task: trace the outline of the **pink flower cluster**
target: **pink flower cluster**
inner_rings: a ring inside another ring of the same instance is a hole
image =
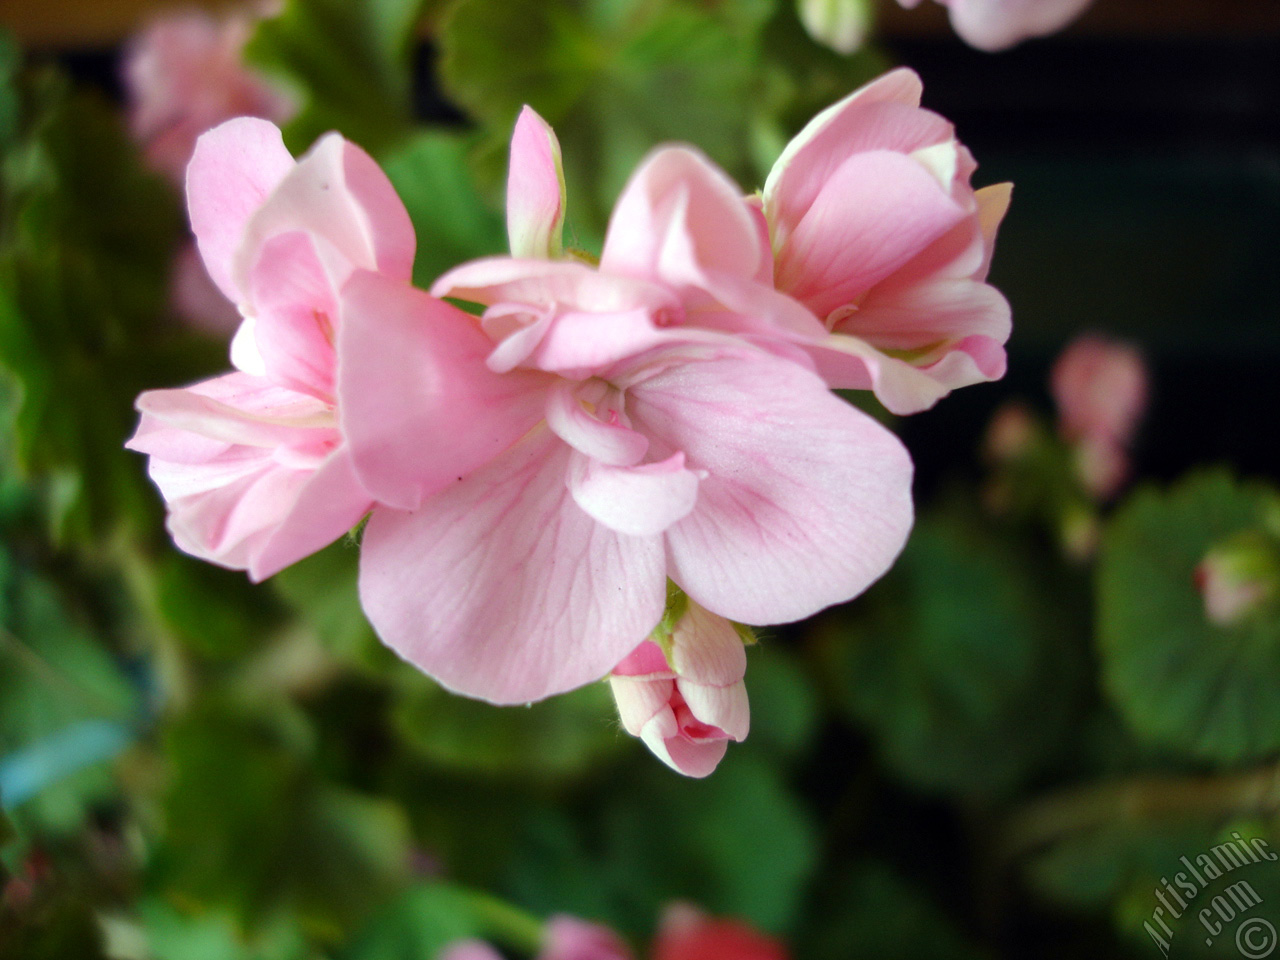
[[[599,262],[562,248],[565,196],[558,143],[548,125],[526,108],[514,133],[507,195],[511,255],[474,261],[446,273],[427,293],[409,284],[415,239],[408,216],[385,175],[361,149],[331,133],[296,163],[269,121],[233,119],[200,138],[187,174],[190,219],[208,272],[244,318],[230,350],[235,372],[186,388],[143,393],[140,425],[129,446],[150,456],[150,473],[169,505],[169,530],[182,550],[262,579],[339,537],[368,515],[361,546],[360,600],[384,643],[452,690],[500,704],[534,701],[613,674],[624,725],[677,770],[704,776],[748,729],[741,644],[730,621],[765,625],[794,621],[857,595],[891,566],[912,525],[911,460],[893,433],[831,393],[831,388],[871,389],[895,413],[922,411],[954,388],[1002,375],[1009,308],[985,278],[1008,186],[972,190],[973,161],[945,120],[922,109],[916,74],[898,69],[818,115],[786,149],[759,196],[745,197],[721,170],[689,146],[659,147],[637,169],[615,207]],[[445,297],[479,304],[479,317],[451,305]]]
[[[782,944],[739,921],[711,917],[691,905],[678,903],[668,907],[661,920],[650,954],[653,960],[788,960],[789,954]],[[633,953],[621,939],[608,928],[560,914],[547,921],[537,960],[633,960]],[[438,960],[501,960],[501,956],[488,944],[478,940],[463,940],[450,945],[439,955]]]

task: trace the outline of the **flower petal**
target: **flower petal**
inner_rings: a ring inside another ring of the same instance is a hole
[[[360,583],[363,606],[382,639],[401,655],[454,691],[496,703],[522,703],[563,692],[603,676],[646,637],[660,618],[665,604],[665,568],[660,539],[619,535],[596,523],[574,504],[564,484],[571,450],[549,431],[540,428],[492,462],[423,502],[415,513],[376,509],[363,536]]]
[[[651,450],[683,450],[691,468],[705,470],[694,511],[666,532],[670,575],[695,601],[711,611],[740,622],[763,624],[796,620],[857,595],[886,571],[904,544],[912,519],[910,458],[894,434],[830,393],[815,375],[790,362],[763,354],[746,354],[670,367],[631,388],[627,407],[635,426],[651,438]]]
[[[197,142],[187,172],[187,197],[192,229],[210,276],[226,296],[237,305],[244,301],[246,292],[233,278],[233,260],[241,244],[246,226],[252,216],[293,168],[294,160],[285,147],[279,129],[268,121],[242,116],[226,122],[202,135]]]
[[[576,453],[570,470],[569,487],[575,502],[588,514],[605,526],[619,533],[643,537],[656,536],[689,514],[697,500],[699,479],[694,472],[684,467],[684,454],[677,452],[662,462],[631,466],[613,466]]]
[[[551,127],[527,104],[518,117],[511,143],[507,187],[507,227],[512,257],[553,259],[560,256],[562,245],[561,235],[565,213],[565,187],[559,143]]]
[[[521,371],[498,375],[484,364],[492,345],[471,316],[444,302],[380,274],[360,270],[345,287],[342,296],[338,380],[343,431],[364,487],[379,501],[400,509],[415,509],[423,498],[463,477],[506,450],[542,418],[547,380],[543,375]]]

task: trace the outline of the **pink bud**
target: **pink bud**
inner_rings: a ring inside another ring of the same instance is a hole
[[[731,622],[690,602],[670,635],[670,653],[666,655],[656,642],[647,639],[617,666],[609,678],[623,726],[629,733],[642,739],[654,754],[678,772],[694,777],[705,777],[713,771],[726,752],[728,740],[745,740],[749,727],[749,706],[745,686],[746,657],[743,642]]]
[[[1024,404],[1009,401],[998,408],[987,428],[983,446],[988,457],[999,464],[1019,460],[1025,455],[1035,440],[1036,432],[1036,420]]]
[[[1082,482],[1089,491],[1100,498],[1110,497],[1126,479],[1129,469],[1127,450],[1148,403],[1149,386],[1146,365],[1137,350],[1131,345],[1088,334],[1074,340],[1055,361],[1050,378],[1051,390],[1059,411],[1059,429],[1064,438],[1077,447],[1077,463]]]
[[[568,915],[555,915],[548,920],[545,930],[543,946],[537,960],[632,960],[631,952],[624,942],[611,930],[603,926],[589,923]]]

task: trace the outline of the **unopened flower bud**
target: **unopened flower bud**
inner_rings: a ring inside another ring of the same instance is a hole
[[[687,606],[664,637],[662,628],[640,645],[612,671],[610,681],[624,729],[643,740],[650,750],[673,769],[691,777],[703,777],[711,773],[725,754],[728,740],[743,741],[749,729],[749,707],[744,681],[746,662],[744,643],[733,623],[686,600]]]
[[[803,25],[813,40],[841,54],[850,55],[862,47],[870,28],[872,20],[872,10],[868,0],[798,0],[798,15]]]

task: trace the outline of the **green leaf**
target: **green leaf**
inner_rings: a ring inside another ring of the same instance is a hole
[[[152,896],[142,900],[138,907],[145,947],[139,958],[181,958],[185,960],[305,960],[315,955],[309,949],[296,921],[284,913],[272,916],[250,935],[245,932],[230,911],[223,909],[184,910],[177,904]]]
[[[353,541],[344,537],[337,542],[291,566],[275,576],[271,581],[279,595],[292,607],[296,614],[312,626],[328,653],[343,664],[381,673],[394,659],[379,642],[360,605],[357,589],[358,551]]]
[[[750,736],[741,749],[760,750],[792,758],[803,752],[814,736],[819,719],[814,686],[801,670],[795,659],[785,647],[767,639],[748,648],[747,685],[751,704],[752,728]]]
[[[439,766],[457,770],[541,779],[555,779],[581,774],[602,758],[626,743],[617,728],[616,711],[608,685],[599,683],[525,707],[501,707],[453,695],[415,671],[406,670],[397,686],[392,718],[402,741],[413,751]]]
[[[483,256],[507,253],[507,241],[503,215],[481,197],[470,158],[470,138],[456,133],[429,131],[417,135],[405,145],[387,156],[384,168],[410,214],[417,236],[417,249],[414,271],[415,284],[425,289],[445,271],[467,260]]]
[[[508,890],[513,899],[542,913],[567,912],[600,919],[632,934],[649,930],[664,904],[681,899],[694,901],[713,913],[742,917],[766,931],[781,932],[794,923],[817,860],[817,841],[807,813],[782,780],[774,764],[742,751],[731,751],[714,774],[703,781],[684,779],[637,751],[633,767],[626,776],[613,777],[607,793],[581,799],[579,808],[543,810],[533,821],[513,863]]]
[[[1148,486],[1137,492],[1118,510],[1106,532],[1097,573],[1098,604],[1097,623],[1103,685],[1136,735],[1191,756],[1226,763],[1271,755],[1280,745],[1280,615],[1253,616],[1230,628],[1210,624],[1194,581],[1195,569],[1212,547],[1242,532],[1267,528],[1274,520],[1280,499],[1270,485],[1237,482],[1228,473],[1215,471],[1193,475],[1165,492]]]
[[[814,900],[814,914],[803,924],[803,956],[812,960],[847,960],[851,957],[873,957],[879,960],[914,960],[923,956],[936,960],[976,960],[984,955],[961,936],[954,926],[922,890],[917,889],[884,864],[865,860],[841,869],[833,879],[823,884],[823,896]]]
[[[837,702],[870,731],[887,765],[902,778],[923,789],[989,798],[1008,791],[1048,764],[1070,727],[1072,696],[1080,680],[1080,638],[1071,635],[1072,584],[1065,570],[1038,571],[1031,555],[992,537],[971,521],[938,515],[920,521],[895,569],[849,612],[831,618],[820,628]]]
[[[303,101],[303,109],[285,128],[286,141],[295,154],[307,149],[321,134],[335,129],[376,156],[402,141],[412,130],[412,114],[410,57],[424,0],[289,0],[279,16],[262,21],[245,49],[245,59],[293,90]]]
[[[657,144],[675,139],[693,142],[734,175],[748,182],[755,178],[749,153],[754,118],[768,99],[759,67],[765,25],[774,8],[774,0],[739,0],[715,3],[675,0],[654,3],[625,0],[464,0],[445,18],[441,36],[441,71],[448,93],[480,122],[485,139],[479,156],[490,182],[498,182],[505,167],[507,141],[521,105],[530,104],[555,127],[562,144],[569,195],[569,246],[598,244],[609,209],[637,162]]]
[[[372,919],[367,928],[341,956],[338,960],[423,960],[435,957],[442,948],[461,939],[474,938],[500,943],[532,953],[541,942],[541,923],[531,916],[492,897],[448,883],[435,883],[412,887]]]
[[[22,466],[44,483],[58,533],[102,536],[114,522],[126,516],[146,527],[153,526],[158,501],[145,481],[140,458],[121,449],[137,418],[132,404],[140,390],[190,378],[199,370],[200,355],[172,348],[192,340],[166,316],[170,257],[181,225],[170,187],[143,168],[116,109],[94,95],[71,94],[59,76],[41,72],[23,84],[23,123],[19,136],[5,148],[0,174],[0,289],[0,365],[10,372],[22,401],[14,422],[15,453]]]
[[[163,802],[165,821],[160,857],[165,886],[184,896],[230,908],[243,923],[259,922],[282,909],[297,911],[319,936],[337,942],[349,925],[362,921],[368,912],[398,890],[407,877],[409,846],[408,825],[400,808],[393,802],[359,793],[320,778],[310,756],[309,729],[286,713],[274,718],[244,716],[228,704],[209,703],[165,730],[164,753],[172,769]]]

